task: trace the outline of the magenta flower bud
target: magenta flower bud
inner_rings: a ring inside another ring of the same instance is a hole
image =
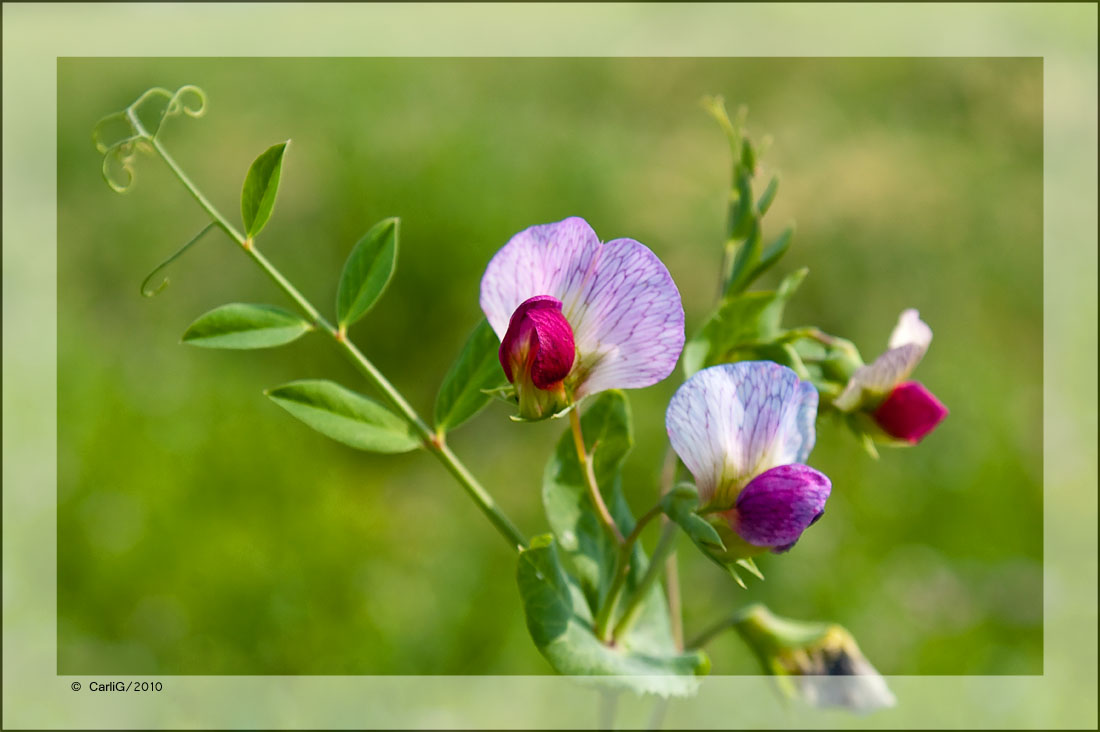
[[[907,381],[895,387],[873,413],[876,423],[891,437],[916,445],[921,439],[935,428],[948,414],[948,410],[922,383],[915,381]]]
[[[825,475],[805,465],[799,464],[787,464],[770,469],[753,478],[739,494],[734,508],[723,514],[734,531],[749,544],[770,549],[775,553],[787,552],[797,542],[804,530],[817,521],[823,513],[826,501],[831,491],[831,483]]]
[[[575,348],[572,330],[562,313],[562,301],[550,296],[535,296],[521,303],[513,313],[499,350],[499,358],[506,376],[511,383],[531,381],[536,388],[543,390],[555,390],[571,369],[575,358]]]

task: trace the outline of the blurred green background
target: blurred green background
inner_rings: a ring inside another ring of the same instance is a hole
[[[292,137],[276,210],[259,246],[311,299],[331,311],[341,263],[356,239],[382,216],[401,216],[403,237],[397,275],[385,296],[351,335],[423,413],[430,413],[436,386],[478,318],[478,282],[488,258],[519,229],[573,215],[585,216],[603,239],[628,236],[646,243],[665,261],[680,287],[691,333],[715,301],[729,166],[725,139],[697,101],[714,92],[750,107],[748,131],[775,137],[763,166],[784,176],[766,231],[797,219],[795,243],[775,275],[805,264],[812,272],[788,308],[787,324],[813,324],[853,339],[869,359],[881,351],[901,309],[916,306],[937,335],[916,375],[951,408],[951,417],[919,447],[868,459],[848,433],[823,423],[811,462],[834,480],[828,512],[790,554],[761,561],[767,579],[742,590],[685,543],[680,555],[688,635],[747,601],[764,600],[777,614],[844,623],[882,673],[895,674],[1033,674],[1042,672],[1042,68],[1040,59],[338,59],[60,59],[58,63],[58,462],[58,671],[64,674],[460,674],[549,672],[528,638],[514,581],[514,557],[439,465],[427,455],[379,456],[355,452],[306,429],[262,396],[262,389],[301,377],[327,377],[362,389],[358,376],[320,336],[275,351],[219,352],[181,347],[178,338],[194,317],[226,301],[285,303],[264,276],[226,240],[214,234],[172,267],[168,290],[150,300],[137,287],[153,266],[206,224],[202,213],[160,161],[143,155],[132,192],[117,196],[104,185],[89,134],[97,119],[128,104],[149,86],[200,85],[211,100],[204,119],[170,119],[161,139],[217,206],[235,221],[243,176],[253,158],[270,144]],[[514,425],[496,404],[453,436],[454,448],[529,535],[546,529],[539,498],[540,473],[562,424]],[[680,380],[679,371],[656,387],[631,393],[637,441],[624,482],[636,513],[652,504],[664,446],[663,409]],[[756,673],[755,661],[732,635],[711,644],[715,673]]]

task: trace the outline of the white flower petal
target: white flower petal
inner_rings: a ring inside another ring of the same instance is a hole
[[[917,345],[926,351],[932,339],[932,329],[920,319],[919,312],[915,309],[910,308],[903,311],[899,317],[898,323],[892,332],[888,344],[888,348],[892,349],[911,344]]]

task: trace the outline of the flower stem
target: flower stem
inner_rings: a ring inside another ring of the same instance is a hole
[[[570,418],[575,447],[579,463],[584,474],[588,491],[600,521],[620,546],[625,543],[625,539],[612,517],[604,501],[595,477],[592,458],[586,451],[578,408],[570,410]]]
[[[316,327],[329,335],[340,350],[385,398],[415,429],[425,445],[443,464],[514,550],[522,550],[527,544],[525,537],[447,445],[444,440],[433,431],[401,394],[357,347],[347,337],[344,331],[336,328],[324,318],[305,296],[298,291],[274,265],[255,248],[253,240],[242,235],[214,206],[201,192],[157,139],[145,133],[148,141],[184,186],[216,224],[231,238],[239,244],[244,251],[306,315]]]
[[[634,547],[644,528],[652,519],[661,514],[661,507],[657,504],[639,520],[618,551],[612,584],[596,618],[594,627],[595,633],[600,640],[606,642],[610,640],[609,629],[620,599],[622,591],[629,574],[631,557]]]
[[[671,551],[665,561],[666,585],[666,594],[670,617],[670,626],[674,642],[678,650],[682,651],[684,647],[684,641],[682,607],[677,558],[676,551]],[[664,464],[662,468],[660,493],[662,497],[670,491],[675,481],[677,471],[679,467],[678,457],[670,445],[666,451]],[[666,526],[671,522],[667,516],[662,515],[662,527]]]
[[[738,610],[732,614],[721,619],[702,632],[690,642],[688,647],[695,649],[701,648],[712,639],[724,631],[728,629],[736,626],[744,621],[746,617],[757,611],[760,605],[755,603]]]
[[[678,524],[670,523],[663,527],[661,536],[650,563],[645,573],[636,588],[627,605],[621,618],[615,626],[612,635],[612,640],[619,638],[630,629],[640,613],[644,598],[661,573],[665,559],[674,546]]]

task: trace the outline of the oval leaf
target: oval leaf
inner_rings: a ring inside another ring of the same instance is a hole
[[[339,283],[337,297],[337,318],[340,326],[345,327],[359,320],[369,310],[382,294],[391,279],[396,264],[399,220],[395,217],[378,222],[358,241],[346,261]]]
[[[482,320],[468,338],[458,358],[445,377],[436,399],[434,417],[436,428],[440,433],[452,430],[477,414],[491,401],[492,396],[485,391],[493,392],[509,385],[498,358],[499,340],[486,320]]]
[[[252,304],[233,303],[221,306],[201,316],[188,327],[182,338],[183,342],[200,347],[234,349],[253,349],[273,347],[292,342],[311,329],[312,325],[295,314],[273,306]]]
[[[421,442],[413,433],[409,424],[380,404],[330,381],[320,380],[303,380],[290,383],[265,392],[269,397],[292,415],[317,431],[333,439],[360,450],[382,453],[399,453],[411,451],[421,446]]]
[[[252,238],[259,234],[271,216],[280,179],[282,162],[286,147],[290,143],[288,141],[270,147],[253,162],[248,171],[242,191],[241,205],[242,219],[247,237]]]

